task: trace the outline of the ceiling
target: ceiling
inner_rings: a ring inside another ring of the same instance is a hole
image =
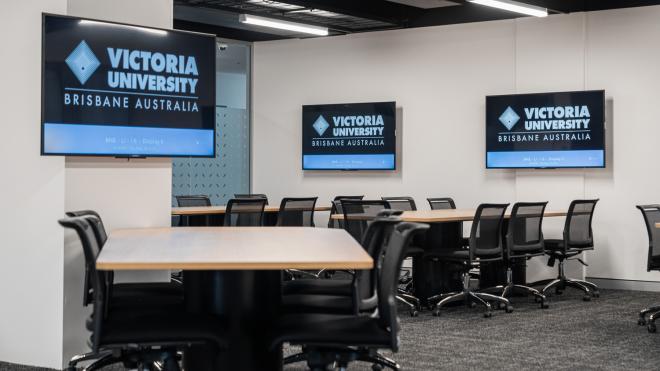
[[[250,14],[294,22],[327,27],[331,35],[340,35],[360,32],[421,27],[516,18],[522,15],[466,2],[464,0],[295,0],[174,0],[174,28],[200,32],[211,33],[223,38],[248,41],[261,41],[292,38],[310,37],[309,35],[243,24],[238,21],[239,14]],[[517,0],[525,3],[546,8],[552,13],[566,13],[654,5],[660,5],[660,0]]]

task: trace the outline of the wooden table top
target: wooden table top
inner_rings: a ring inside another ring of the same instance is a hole
[[[342,229],[290,227],[165,227],[115,230],[111,233],[97,260],[97,268],[101,270],[166,270],[170,269],[195,270],[271,270],[294,269],[372,269],[373,261],[360,244]]]
[[[658,223],[656,223],[655,226],[656,228],[660,228],[660,222]]]
[[[442,210],[428,210],[406,211],[401,215],[402,221],[409,222],[434,223],[466,221],[473,221],[476,209],[444,209]],[[567,215],[567,211],[550,211],[546,210],[543,217],[558,217]],[[341,220],[344,218],[342,214],[336,214],[331,217],[332,219]],[[510,212],[506,212],[505,217],[506,218],[510,217]]]
[[[171,214],[174,216],[183,216],[200,215],[221,214],[225,214],[226,210],[226,206],[203,206],[199,207],[172,207]],[[269,213],[274,213],[279,212],[279,206],[269,206],[267,205],[264,210],[264,212]],[[332,207],[328,206],[316,206],[314,211],[330,211]]]

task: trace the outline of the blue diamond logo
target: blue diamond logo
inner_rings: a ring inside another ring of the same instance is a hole
[[[100,65],[99,61],[86,42],[83,40],[70,54],[65,61],[73,73],[83,86]]]
[[[513,109],[509,106],[502,114],[499,118],[499,121],[508,129],[506,130],[511,130],[516,124],[519,121],[520,117]]]
[[[319,115],[319,116],[316,120],[312,125],[318,134],[319,136],[323,136],[324,132],[327,130],[330,125],[329,124],[322,115]]]

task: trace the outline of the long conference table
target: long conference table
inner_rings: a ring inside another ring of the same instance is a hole
[[[476,209],[442,209],[440,210],[428,210],[404,211],[400,217],[402,221],[409,222],[428,223],[430,227],[424,237],[412,242],[427,251],[449,247],[458,246],[463,233],[462,228],[462,222],[470,222],[474,220]],[[462,284],[453,266],[446,264],[429,260],[421,256],[414,256],[412,260],[413,270],[414,293],[423,306],[427,305],[427,298],[441,293],[462,290]],[[489,287],[504,283],[506,279],[505,269],[502,261],[483,265],[480,269],[480,286]],[[526,264],[520,264],[513,267],[513,283],[525,284],[526,278]],[[543,217],[562,217],[567,215],[567,211],[551,210],[546,210]],[[343,220],[344,216],[340,214],[335,214],[330,217],[336,220]],[[510,209],[505,214],[505,224],[510,217]]]
[[[268,335],[279,313],[281,298],[282,269],[371,269],[374,262],[361,246],[346,231],[339,229],[291,227],[282,228],[266,227],[167,227],[128,229],[112,231],[97,260],[97,268],[101,270],[183,270],[186,311],[193,313],[213,313],[228,319],[227,335],[229,348],[219,353],[213,349],[199,346],[191,348],[184,353],[185,368],[189,370],[279,370],[282,366],[282,349],[270,347]]]

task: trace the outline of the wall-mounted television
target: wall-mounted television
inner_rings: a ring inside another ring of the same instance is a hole
[[[605,94],[603,90],[587,91],[559,92],[534,94],[499,95],[486,97],[486,167],[490,169],[499,168],[605,168]]]
[[[215,38],[211,35],[152,28],[56,15],[44,14],[42,21],[42,83],[41,155],[142,157],[151,156],[174,157],[180,156],[215,157]]]
[[[396,170],[396,102],[374,102],[368,103],[305,105],[302,109],[302,170]]]

